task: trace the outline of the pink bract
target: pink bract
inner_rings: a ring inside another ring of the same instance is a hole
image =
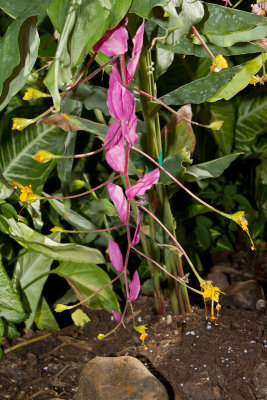
[[[125,193],[129,199],[131,199],[136,196],[139,196],[143,194],[152,187],[153,183],[154,184],[158,182],[160,176],[160,172],[158,168],[152,171],[153,172],[148,173],[134,185],[128,188]]]
[[[130,284],[129,283],[129,288],[130,292],[129,299],[127,300],[131,301],[135,301],[138,296],[140,291],[140,281],[138,273],[138,271],[136,270],[133,276],[133,278]]]
[[[119,247],[117,243],[111,239],[109,241],[109,246],[108,251],[109,249],[109,254],[110,260],[112,264],[117,271],[122,272],[123,270],[123,258]]]
[[[128,49],[128,43],[127,45],[128,37],[128,33],[125,27],[127,24],[127,18],[124,18],[116,27],[112,29],[107,31],[101,39],[97,42],[93,48],[94,51],[97,52],[101,51],[110,57],[126,53]]]
[[[117,211],[122,222],[125,223],[127,218],[127,201],[125,197],[122,188],[119,186],[111,183],[107,185],[110,197],[114,204]]]

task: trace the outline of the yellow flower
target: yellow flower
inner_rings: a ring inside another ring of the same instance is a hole
[[[44,93],[36,89],[32,88],[27,88],[23,98],[23,100],[29,100],[34,99],[34,100],[45,97],[51,97],[51,95]]]
[[[62,312],[66,310],[71,308],[72,307],[62,304],[57,304],[55,310],[53,311],[58,312]]]
[[[53,233],[61,232],[65,232],[65,230],[57,226],[55,226],[49,230]]]
[[[12,118],[13,123],[12,128],[12,130],[17,130],[21,131],[34,122],[36,121],[34,119],[18,118]]]
[[[41,163],[45,163],[50,161],[51,159],[56,158],[56,155],[48,151],[44,150],[39,150],[33,157],[37,162]]]
[[[145,339],[146,339],[147,335],[145,332],[145,331],[147,328],[147,324],[143,324],[145,325],[134,326],[134,329],[140,333],[141,333],[141,334],[140,338],[143,344],[143,347],[146,351],[147,347],[144,343]]]
[[[252,245],[251,249],[254,250],[256,250],[255,246],[249,232],[248,227],[248,222],[245,217],[245,213],[244,211],[240,211],[231,215],[231,219],[237,223],[237,224],[241,226],[241,227],[248,235]]]
[[[100,332],[97,336],[98,341],[99,340],[103,340],[101,339],[105,338],[106,335],[105,335],[101,333]]]
[[[221,128],[223,124],[225,122],[221,120],[217,120],[212,122],[211,122],[208,127],[210,128],[208,129],[217,130],[221,129]]]
[[[226,60],[223,56],[219,54],[213,60],[213,64],[209,67],[212,71],[217,72],[221,71],[223,69],[228,68],[228,64]]]
[[[205,299],[210,298],[211,300],[211,315],[210,319],[215,321],[215,325],[217,320],[219,312],[221,308],[221,307],[218,302],[219,302],[219,297],[221,293],[226,294],[217,287],[212,285],[212,281],[204,281],[201,285],[201,289],[203,292],[204,306],[205,304],[206,320],[207,318],[207,311]],[[218,303],[216,307],[217,313],[216,318],[214,315],[214,302]]]

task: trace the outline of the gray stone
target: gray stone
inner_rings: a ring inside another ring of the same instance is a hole
[[[86,364],[81,374],[78,390],[78,400],[135,400],[139,399],[146,400],[168,400],[168,395],[166,390],[162,383],[136,358],[128,356],[123,356],[119,357],[97,357]]]
[[[267,365],[266,363],[262,363],[257,366],[254,369],[253,373],[253,377],[254,391],[257,399],[267,399]]]
[[[230,286],[228,290],[226,295],[222,296],[221,304],[224,305],[234,306],[238,308],[251,310],[255,310],[258,300],[264,300],[264,292],[260,284],[253,280],[249,280],[247,281],[242,281],[234,284]]]

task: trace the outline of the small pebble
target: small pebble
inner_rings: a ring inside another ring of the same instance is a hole
[[[244,349],[244,353],[248,353],[248,350],[246,349]]]
[[[140,317],[138,317],[137,321],[140,322],[142,322],[142,318]]]

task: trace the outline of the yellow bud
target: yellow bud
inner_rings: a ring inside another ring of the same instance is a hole
[[[55,226],[49,230],[53,233],[61,232],[65,232],[65,230],[60,227],[56,226]]]
[[[62,312],[70,308],[72,308],[68,306],[63,304],[57,304],[55,310],[53,311],[58,312]]]
[[[225,121],[219,120],[215,121],[214,121],[209,124],[208,128],[214,130],[220,130],[224,122]]]
[[[97,335],[97,339],[99,340],[103,340],[101,339],[105,338],[105,335],[101,333]]]
[[[33,157],[37,162],[42,163],[46,163],[50,161],[51,159],[56,158],[56,155],[48,151],[44,150],[39,150]]]
[[[250,235],[248,228],[248,222],[245,217],[245,213],[244,211],[240,211],[230,215],[231,219],[237,223],[237,224],[241,226],[241,227],[248,235],[252,245],[251,248],[251,250],[256,250],[256,249],[254,245],[253,241]]]
[[[33,99],[34,100],[45,97],[51,97],[51,95],[49,94],[44,93],[36,89],[32,88],[27,88],[23,98],[23,100],[29,100]]]
[[[17,130],[21,131],[34,122],[36,121],[34,119],[18,118],[12,118],[13,123],[12,128],[12,130]]]
[[[252,76],[249,82],[249,84],[253,84],[255,86],[256,84],[261,82],[261,77],[260,79],[259,75],[255,75],[257,76]]]
[[[84,181],[80,180],[76,179],[78,180],[73,180],[72,183],[72,189],[75,191],[79,190],[86,186],[86,183]]]

